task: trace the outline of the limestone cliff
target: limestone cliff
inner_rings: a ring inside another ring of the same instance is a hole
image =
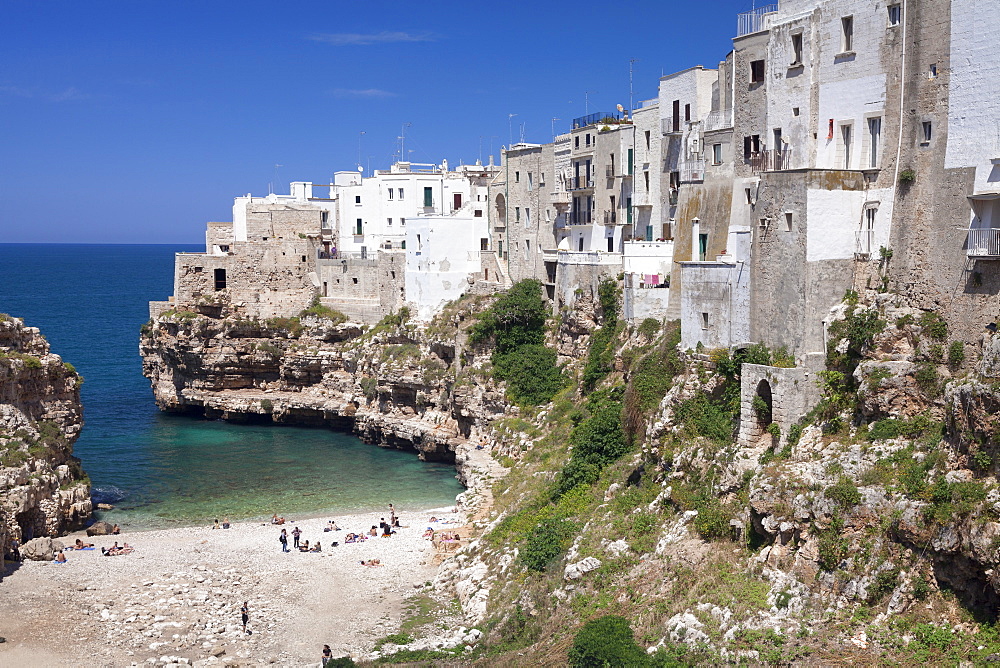
[[[79,390],[82,379],[71,366],[50,351],[48,344],[37,328],[26,327],[21,320],[0,314],[0,543],[6,552],[12,540],[24,541],[37,536],[55,536],[81,526],[92,513],[89,482],[77,458],[72,455],[72,445],[79,435],[83,422]]]
[[[246,318],[229,309],[171,310],[160,315],[144,327],[140,343],[144,374],[150,379],[158,406],[165,411],[194,413],[234,421],[268,420],[284,424],[323,425],[357,433],[363,440],[387,447],[416,450],[424,460],[455,462],[457,446],[481,435],[489,421],[507,409],[502,390],[480,370],[475,353],[461,350],[462,332],[472,321],[474,302],[446,311],[428,327],[418,329],[396,316],[371,329],[323,314],[265,320]]]

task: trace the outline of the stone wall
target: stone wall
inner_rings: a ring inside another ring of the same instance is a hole
[[[766,430],[767,424],[763,424],[753,407],[753,400],[762,385],[770,390],[772,416],[770,420],[781,428],[781,443],[786,442],[790,427],[811,410],[820,400],[820,390],[816,382],[817,378],[813,372],[804,368],[783,368],[744,363],[741,367],[740,375],[741,387],[740,422],[738,442],[741,446],[753,446]]]

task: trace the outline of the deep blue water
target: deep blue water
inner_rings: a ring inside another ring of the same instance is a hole
[[[74,365],[85,378],[82,395],[86,425],[74,448],[94,484],[95,498],[111,500],[117,507],[104,518],[137,528],[199,523],[220,516],[243,518],[374,508],[392,502],[402,508],[450,505],[461,488],[451,466],[421,462],[412,454],[365,445],[353,436],[322,429],[267,426],[243,426],[160,413],[155,406],[148,381],[142,376],[138,345],[139,328],[148,318],[148,300],[164,300],[172,291],[173,253],[202,250],[199,246],[146,245],[0,244],[0,310],[41,329],[55,352]]]

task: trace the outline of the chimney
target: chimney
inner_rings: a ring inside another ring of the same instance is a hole
[[[691,220],[692,225],[691,234],[691,261],[699,261],[700,259],[699,249],[700,243],[700,219],[696,217]]]

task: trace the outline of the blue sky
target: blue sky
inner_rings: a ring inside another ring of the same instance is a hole
[[[361,164],[372,169],[387,168],[396,153],[401,126],[408,122],[406,150],[413,162],[473,162],[509,142],[508,113],[515,137],[538,143],[551,140],[553,116],[557,132],[585,113],[585,91],[589,91],[589,112],[613,110],[618,102],[628,107],[630,58],[634,58],[634,100],[655,97],[658,76],[699,64],[713,68],[730,50],[738,13],[751,8],[751,0],[710,0],[701,2],[535,3],[519,10],[515,4],[460,2],[355,3],[339,2],[46,2],[3,0],[0,38],[0,242],[201,243],[206,220],[230,220],[233,196],[248,193],[265,195],[271,182],[283,193],[292,179],[327,183],[333,171],[356,168],[361,140]]]

